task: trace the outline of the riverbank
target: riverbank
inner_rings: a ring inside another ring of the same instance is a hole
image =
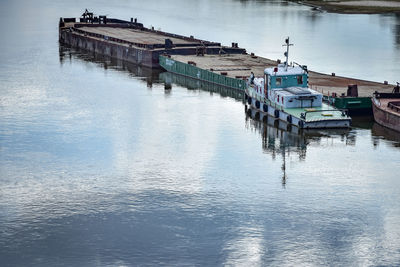
[[[310,6],[316,9],[334,13],[357,14],[368,14],[391,13],[400,13],[400,1],[398,0],[385,1],[377,0],[372,1],[368,0],[356,1],[320,1],[309,1],[292,1],[305,5]]]

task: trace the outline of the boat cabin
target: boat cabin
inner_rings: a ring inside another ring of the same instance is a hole
[[[285,108],[310,108],[322,106],[322,94],[309,88],[308,87],[308,74],[305,67],[295,66],[289,66],[285,64],[280,64],[276,67],[264,69],[264,78],[254,78],[253,83],[254,84],[253,89],[258,97],[269,99],[272,102]]]

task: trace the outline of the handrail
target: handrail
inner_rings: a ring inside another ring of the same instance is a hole
[[[374,91],[374,94],[375,98],[379,99],[380,98],[400,98],[400,93],[381,93],[376,91],[375,93]]]
[[[391,101],[393,102],[388,102],[388,105],[387,105],[389,108],[398,112],[400,112],[400,101]]]

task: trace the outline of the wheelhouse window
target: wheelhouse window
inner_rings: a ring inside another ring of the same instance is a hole
[[[282,78],[281,77],[277,77],[276,80],[276,86],[280,86],[282,83]]]
[[[297,83],[300,84],[298,85],[303,84],[303,77],[304,76],[301,75],[297,76]]]

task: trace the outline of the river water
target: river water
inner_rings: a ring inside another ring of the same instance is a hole
[[[282,57],[282,42],[287,35],[295,44],[292,50],[293,61],[309,65],[309,69],[381,81],[397,81],[400,73],[400,18],[394,15],[344,15],[321,13],[300,5],[279,1],[145,1],[10,1],[0,2],[0,110],[0,266],[134,266],[138,265],[261,266],[331,265],[348,266],[398,266],[400,262],[400,135],[373,123],[370,118],[355,118],[351,130],[293,132],[270,121],[265,123],[251,112],[246,112],[239,95],[227,90],[159,71],[155,71],[58,45],[58,17],[79,16],[86,7],[97,13],[125,19],[136,17],[147,26],[228,44],[234,41],[251,52],[274,59]]]

